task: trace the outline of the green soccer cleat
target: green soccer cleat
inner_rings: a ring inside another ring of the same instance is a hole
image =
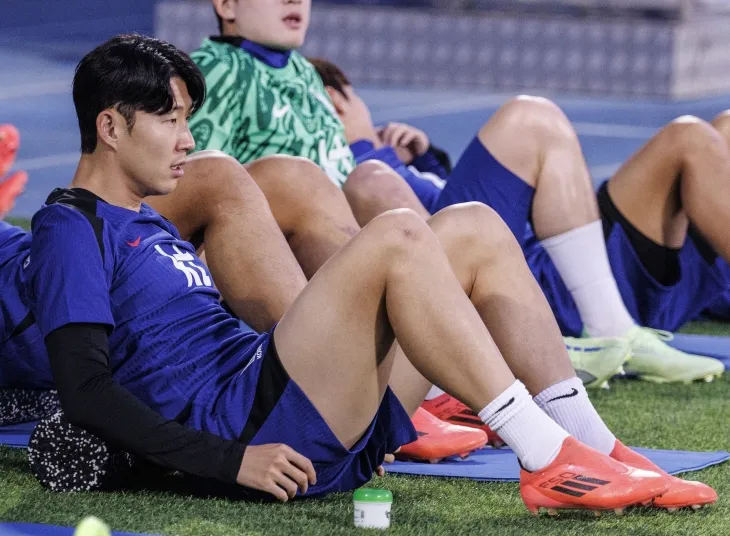
[[[659,383],[670,383],[679,382],[690,383],[696,380],[703,380],[710,383],[715,377],[720,377],[724,371],[724,366],[722,362],[716,359],[703,356],[685,353],[669,346],[666,342],[672,340],[673,335],[668,332],[635,326],[627,333],[626,338],[630,346],[631,361],[625,368],[627,374],[634,375],[644,380]]]
[[[586,388],[608,388],[608,380],[617,374],[623,374],[623,366],[630,357],[630,349],[628,340],[619,337],[611,338],[580,338],[564,337],[565,344],[573,367]]]

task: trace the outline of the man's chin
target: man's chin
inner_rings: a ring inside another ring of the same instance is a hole
[[[178,183],[178,179],[169,179],[171,180],[162,181],[147,190],[145,197],[162,196],[172,193],[177,187]]]
[[[283,51],[293,51],[299,49],[303,44],[305,39],[306,31],[300,35],[289,35],[283,36],[275,42],[265,44],[271,48]]]

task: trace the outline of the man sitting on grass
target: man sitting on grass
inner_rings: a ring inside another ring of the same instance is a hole
[[[171,193],[182,176],[187,154],[194,146],[186,118],[204,99],[204,79],[189,59],[170,45],[148,38],[122,35],[95,49],[80,62],[74,80],[74,97],[82,138],[82,156],[70,188],[55,190],[34,218],[31,251],[22,258],[23,291],[46,345],[54,380],[67,418],[107,441],[166,466],[232,481],[282,499],[352,489],[368,481],[385,456],[415,436],[408,414],[416,409],[433,381],[470,407],[514,449],[522,463],[521,492],[527,507],[616,509],[635,504],[700,504],[717,499],[711,488],[668,476],[615,439],[593,408],[572,369],[554,319],[511,234],[492,211],[480,205],[449,208],[427,222],[407,210],[391,212],[376,218],[315,274],[274,329],[260,335],[244,328],[222,308],[206,267],[172,225],[142,201],[148,196]],[[579,480],[600,484],[578,495],[550,482],[568,470],[581,474]],[[489,239],[469,231],[471,220],[494,229]],[[277,270],[277,258],[260,268]],[[536,394],[535,401],[515,374]]]

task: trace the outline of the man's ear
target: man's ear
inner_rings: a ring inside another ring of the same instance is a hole
[[[113,109],[107,109],[99,113],[96,120],[96,124],[98,141],[112,148],[116,149],[122,129],[127,129],[126,121],[123,116]]]
[[[224,21],[229,22],[235,22],[235,5],[236,0],[213,0],[214,7],[217,13]]]
[[[335,89],[329,86],[324,86],[333,104],[338,115],[341,116],[344,114],[345,108],[347,101],[346,97],[341,93]]]

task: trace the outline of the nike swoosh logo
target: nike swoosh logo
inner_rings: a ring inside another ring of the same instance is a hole
[[[280,108],[276,107],[272,109],[272,114],[275,119],[278,119],[284,117],[290,110],[290,105],[288,104],[285,106]]]
[[[508,402],[498,409],[495,413],[495,415],[510,406],[515,401],[515,397],[512,397]]]
[[[569,398],[574,397],[578,395],[578,390],[574,388],[573,387],[571,393],[559,396],[554,398],[547,401],[546,404],[557,400]]]
[[[139,236],[135,241],[131,242],[125,242],[131,247],[138,247],[140,243],[141,239],[141,236]]]

